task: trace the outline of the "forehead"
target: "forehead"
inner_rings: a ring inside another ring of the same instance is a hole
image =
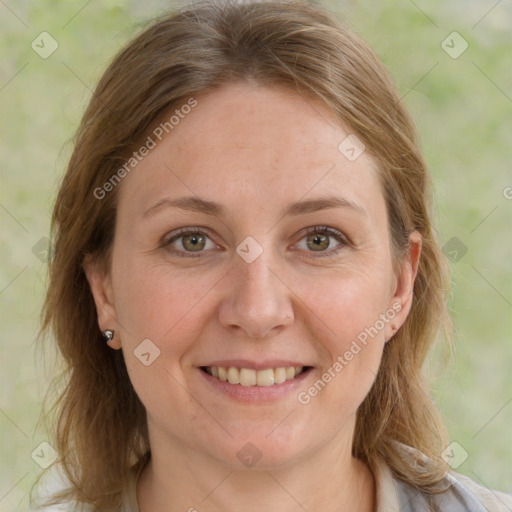
[[[301,95],[283,87],[262,87],[242,82],[226,85],[207,94],[196,97],[197,105],[186,114],[182,114],[170,132],[162,138],[125,179],[121,188],[121,204],[130,204],[139,214],[157,200],[165,196],[196,195],[219,202],[231,202],[238,211],[249,203],[270,205],[298,200],[302,197],[339,193],[350,199],[369,199],[368,206],[372,208],[380,188],[373,160],[364,152],[353,162],[338,148],[351,133],[349,127],[341,128],[327,107],[318,99]]]

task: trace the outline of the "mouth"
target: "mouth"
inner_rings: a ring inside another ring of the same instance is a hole
[[[203,372],[220,381],[235,385],[247,387],[270,387],[279,385],[296,379],[302,374],[310,371],[313,368],[309,366],[294,366],[270,368],[257,370],[252,368],[236,367],[232,366],[228,367],[220,366],[202,366],[200,368]]]

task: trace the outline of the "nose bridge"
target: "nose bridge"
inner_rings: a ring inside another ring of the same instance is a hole
[[[278,277],[278,267],[271,256],[271,250],[267,247],[255,260],[249,263],[242,258],[230,274],[230,292],[224,299],[220,312],[220,321],[225,327],[238,328],[244,331],[245,336],[254,337],[262,337],[277,327],[289,325],[293,320],[293,309],[288,289]]]
[[[249,263],[245,261],[241,261],[237,267],[238,276],[236,284],[237,292],[241,299],[253,301],[259,296],[263,298],[267,295],[267,299],[276,299],[275,292],[279,293],[276,286],[276,280],[275,271],[271,270],[272,261],[264,252],[253,261]]]

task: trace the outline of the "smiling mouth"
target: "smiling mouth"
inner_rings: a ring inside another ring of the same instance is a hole
[[[270,369],[257,370],[245,368],[209,366],[205,366],[200,369],[219,380],[225,382],[236,385],[240,385],[248,387],[252,386],[265,387],[281,384],[288,380],[292,380],[304,372],[308,371],[311,367],[307,366],[268,368]]]

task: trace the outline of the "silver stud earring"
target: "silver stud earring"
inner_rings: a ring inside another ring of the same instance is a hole
[[[106,330],[102,333],[105,343],[108,344],[113,339],[114,335],[114,331],[112,330]]]

